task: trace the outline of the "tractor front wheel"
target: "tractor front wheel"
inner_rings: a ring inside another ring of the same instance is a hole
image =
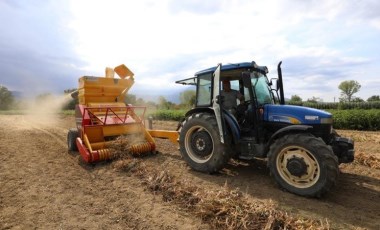
[[[179,141],[181,155],[191,168],[197,171],[211,173],[217,172],[224,167],[230,158],[230,153],[227,138],[225,138],[225,144],[221,143],[219,132],[216,120],[213,115],[205,113],[198,113],[190,116],[182,123]]]
[[[268,163],[271,173],[279,185],[290,192],[299,195],[309,197],[321,197],[324,193],[328,192],[335,183],[339,173],[338,161],[331,148],[324,143],[322,139],[317,138],[310,134],[290,134],[276,140],[271,146],[269,155],[268,156]]]

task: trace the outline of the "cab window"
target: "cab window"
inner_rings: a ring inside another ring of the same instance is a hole
[[[199,106],[209,106],[211,105],[212,83],[212,74],[206,74],[198,76],[197,92],[197,96],[196,105]]]

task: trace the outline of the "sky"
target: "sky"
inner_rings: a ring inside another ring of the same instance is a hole
[[[220,64],[255,61],[259,65],[266,65],[269,70],[268,78],[277,78],[277,63],[282,60],[285,95],[288,99],[293,95],[298,95],[304,100],[317,97],[326,102],[338,101],[340,96],[338,86],[342,81],[351,80],[359,81],[361,87],[360,91],[354,95],[365,100],[372,95],[380,95],[380,1],[376,0],[307,0],[207,0],[141,0],[137,1],[125,0],[0,0],[0,84],[13,91],[19,91],[26,95],[37,95],[43,93],[63,93],[64,89],[76,88],[79,76],[105,76],[105,67],[115,67],[123,63],[135,73],[135,83],[130,92],[145,99],[153,99],[162,95],[174,101],[185,88],[174,81],[192,77],[195,72]]]

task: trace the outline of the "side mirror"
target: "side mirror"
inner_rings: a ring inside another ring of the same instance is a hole
[[[280,83],[279,79],[276,79],[276,90],[277,92],[280,88]]]
[[[272,89],[276,89],[277,91],[278,85],[278,79],[276,78],[271,78],[268,84],[271,88]]]

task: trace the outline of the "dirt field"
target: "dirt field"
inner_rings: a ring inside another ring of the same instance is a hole
[[[0,115],[0,229],[211,229],[210,225],[197,216],[173,202],[166,202],[162,195],[151,191],[143,184],[138,176],[116,169],[117,162],[106,162],[93,165],[87,165],[81,162],[77,153],[67,152],[66,137],[68,128],[74,127],[74,117],[70,116],[63,117],[16,115]],[[207,175],[192,171],[182,160],[176,146],[165,140],[157,140],[160,153],[144,159],[145,165],[160,170],[167,170],[181,180],[188,181],[209,191],[217,191],[226,186],[231,189],[238,189],[246,194],[250,202],[271,205],[292,215],[323,222],[323,228],[338,229],[380,229],[380,169],[378,164],[380,156],[380,132],[354,132],[337,130],[343,135],[353,137],[356,141],[356,152],[362,157],[352,164],[340,166],[342,172],[337,184],[331,192],[321,199],[310,199],[297,196],[280,190],[271,177],[264,161],[258,161],[230,164],[222,173],[215,175]],[[175,128],[176,123],[164,122],[156,122],[153,128]]]

